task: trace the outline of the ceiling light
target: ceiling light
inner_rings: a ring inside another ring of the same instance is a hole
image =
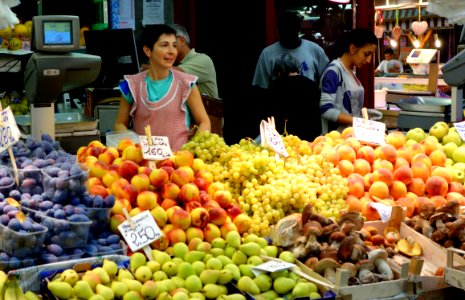
[[[342,4],[347,4],[351,2],[350,0],[328,0],[331,2]]]

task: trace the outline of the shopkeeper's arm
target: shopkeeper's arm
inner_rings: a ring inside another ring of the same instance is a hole
[[[131,106],[124,97],[121,97],[119,106],[118,113],[115,123],[114,128],[115,131],[124,131],[128,129],[129,119],[130,119],[129,114]]]

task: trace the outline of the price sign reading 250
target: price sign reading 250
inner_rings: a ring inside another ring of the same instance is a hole
[[[148,245],[162,237],[162,234],[153,217],[149,211],[145,211],[137,215],[132,218],[132,225],[128,220],[118,226],[118,229],[130,248],[133,252],[138,250]]]
[[[0,137],[0,152],[1,152],[14,145],[19,139],[21,134],[16,124],[16,122],[9,106],[5,110],[1,111]]]

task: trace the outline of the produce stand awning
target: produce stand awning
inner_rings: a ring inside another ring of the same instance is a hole
[[[452,27],[447,18],[440,17],[427,11],[425,7],[421,8],[421,21],[425,21],[428,22],[428,27],[435,29],[444,28],[448,28]],[[418,15],[419,11],[418,8],[407,8],[403,9],[399,9],[399,26],[404,30],[410,30],[411,23],[418,20]],[[396,9],[392,10],[383,10],[383,23],[385,31],[390,32],[396,24]]]

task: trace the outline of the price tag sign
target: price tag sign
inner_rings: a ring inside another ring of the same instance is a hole
[[[385,144],[385,135],[386,125],[380,122],[359,118],[353,117],[353,129],[354,135],[356,139],[362,141],[381,145]]]
[[[134,225],[132,227],[130,222],[126,221],[119,225],[118,229],[130,248],[132,252],[134,252],[148,245],[162,237],[162,234],[153,217],[149,211],[145,211],[131,218]]]
[[[10,107],[5,108],[7,109],[2,110],[0,115],[1,119],[0,126],[0,152],[2,152],[15,144],[20,138],[21,134],[19,129],[17,126],[14,116],[11,111]]]
[[[267,272],[273,273],[274,272],[290,269],[297,266],[295,264],[289,263],[286,262],[278,259],[274,260],[270,260],[262,264],[256,266],[252,268],[252,272],[257,274],[261,274]]]
[[[460,136],[463,142],[465,139],[465,121],[457,123],[455,123],[453,124]]]
[[[267,122],[263,120],[262,121],[260,125],[261,129],[261,137],[262,141],[265,141],[264,145],[267,146],[271,147],[275,152],[285,157],[288,157],[288,154],[281,137],[277,131]]]
[[[151,160],[161,160],[172,157],[172,152],[169,143],[168,137],[164,136],[151,136],[152,142],[151,146],[149,144],[147,136],[140,135],[139,137],[141,148],[142,146],[142,151],[144,159]]]
[[[377,210],[383,223],[385,223],[389,221],[391,217],[392,207],[381,203],[376,202],[372,202],[370,203],[371,207],[372,207]]]

